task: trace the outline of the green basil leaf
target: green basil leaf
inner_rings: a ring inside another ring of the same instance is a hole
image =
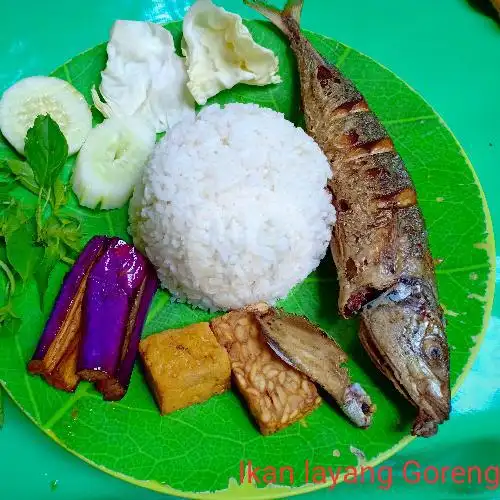
[[[28,163],[19,160],[13,159],[7,160],[2,160],[2,168],[9,170],[13,174],[20,184],[34,194],[37,195],[39,194],[40,188],[35,178],[34,173],[31,167]]]
[[[67,193],[65,184],[63,183],[61,179],[57,178],[54,182],[53,191],[53,208],[55,213],[57,214],[60,208],[67,203]]]
[[[25,152],[28,162],[33,170],[35,178],[41,188],[49,188],[54,182],[66,161],[68,156],[68,146],[66,140],[57,123],[48,115],[39,115],[35,120],[33,126],[28,130],[25,143]]]
[[[72,223],[63,226],[62,229],[61,239],[67,247],[74,251],[79,252],[81,247],[80,243],[81,237],[81,233],[79,224],[76,224],[72,222]]]
[[[35,272],[35,277],[38,287],[40,299],[40,306],[43,311],[44,308],[44,301],[45,291],[47,290],[50,274],[56,263],[59,259],[61,254],[58,242],[53,242],[49,244],[49,246],[45,247],[43,256]]]
[[[11,315],[1,324],[0,329],[0,337],[11,337],[16,335],[22,324],[22,320],[18,318]]]
[[[16,200],[10,199],[6,205],[3,205],[0,211],[0,236],[6,238],[24,224],[29,218],[33,216],[35,208],[36,207],[24,204]]]
[[[36,226],[32,219],[6,237],[6,246],[7,256],[12,267],[19,275],[22,279],[25,282],[31,278],[41,259],[43,254],[43,249],[36,245]]]
[[[7,182],[0,182],[0,203],[4,203],[10,201],[12,197],[11,192],[16,186],[15,182],[9,181],[5,181]]]
[[[15,180],[15,176],[8,169],[4,168],[3,164],[4,162],[0,160],[0,183],[4,184],[7,183],[11,182]]]
[[[63,244],[72,250],[79,251],[80,247],[81,234],[79,221],[70,217],[61,218],[54,215],[52,215],[44,221],[44,240],[47,242],[55,241]]]
[[[0,165],[1,171],[9,171],[16,176],[20,175],[24,170],[26,165],[30,168],[28,164],[20,160],[14,159],[2,159]]]

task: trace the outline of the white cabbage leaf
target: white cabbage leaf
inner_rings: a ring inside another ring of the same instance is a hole
[[[166,131],[186,116],[195,116],[195,103],[187,87],[187,73],[183,58],[176,55],[173,38],[170,32],[161,26],[153,23],[136,21],[119,20],[114,23],[107,49],[108,59],[106,67],[101,73],[102,79],[99,90],[105,102],[102,101],[96,89],[92,89],[92,95],[95,105],[107,118],[112,117],[134,116],[143,118],[153,126],[157,133]]]
[[[189,10],[184,18],[182,50],[187,62],[189,80],[187,86],[199,105],[205,104],[208,99],[224,89],[228,89],[241,82],[252,85],[264,85],[278,83],[282,80],[278,74],[279,60],[272,51],[256,43],[248,29],[244,26],[241,17],[213,4],[211,0],[198,0]]]

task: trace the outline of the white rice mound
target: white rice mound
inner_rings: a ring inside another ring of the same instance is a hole
[[[335,211],[331,203],[331,196],[325,187],[331,175],[330,165],[317,144],[301,128],[297,128],[280,113],[254,104],[229,104],[222,108],[218,105],[207,106],[194,118],[189,118],[177,124],[158,144],[144,172],[142,185],[137,187],[130,205],[130,230],[136,245],[144,251],[156,268],[162,285],[172,293],[175,299],[213,310],[238,308],[260,301],[271,303],[287,295],[290,290],[316,268],[326,252],[335,220]]]

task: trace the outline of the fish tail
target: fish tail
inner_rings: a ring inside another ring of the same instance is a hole
[[[246,5],[260,13],[270,21],[284,33],[289,37],[291,37],[299,31],[300,19],[304,0],[288,0],[283,10],[281,10],[269,5],[264,0],[242,0]]]
[[[288,0],[288,1],[285,7],[284,12],[291,16],[296,22],[299,26],[300,24],[300,20],[303,6],[304,0]]]

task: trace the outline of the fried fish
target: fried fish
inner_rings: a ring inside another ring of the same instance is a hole
[[[332,396],[347,417],[356,425],[363,428],[370,427],[372,420],[372,416],[376,409],[369,396],[358,383],[353,383],[347,369],[344,365],[348,359],[347,355],[335,341],[327,336],[325,332],[304,317],[291,314],[279,309],[259,305],[254,314],[260,326],[267,343],[276,354],[287,363],[305,374]]]
[[[324,59],[301,33],[299,25],[303,0],[290,0],[281,12],[259,0],[243,0],[270,20],[285,34],[296,57],[300,79],[302,104],[307,132],[314,138],[330,161],[333,177],[330,185],[337,213],[337,221],[332,238],[331,249],[337,269],[340,290],[339,313],[345,317],[361,314],[360,340],[378,368],[393,382],[395,386],[419,411],[411,433],[421,436],[432,436],[437,430],[437,426],[450,416],[449,355],[443,311],[439,305],[432,258],[429,249],[426,230],[413,183],[388,134],[353,83],[341,73],[339,69]]]

